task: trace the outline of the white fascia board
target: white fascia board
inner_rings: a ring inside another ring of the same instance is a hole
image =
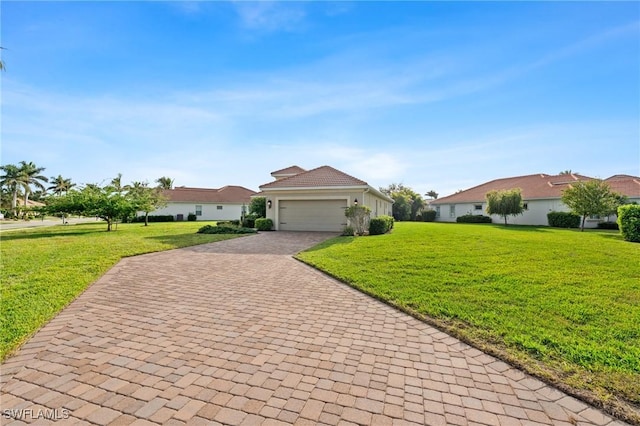
[[[302,187],[288,187],[266,188],[261,188],[262,193],[263,192],[291,191],[314,191],[347,190],[345,191],[354,190],[361,190],[369,188],[363,185],[358,186],[324,186]]]

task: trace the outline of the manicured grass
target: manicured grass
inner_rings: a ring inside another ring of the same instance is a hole
[[[579,231],[547,228],[487,225],[429,223],[397,223],[391,234],[366,237],[338,237],[300,254],[300,259],[374,296],[431,321],[445,330],[527,369],[534,374],[592,396],[605,405],[617,405],[616,398],[623,398],[636,404],[640,403],[640,245],[623,241],[616,231]]]
[[[2,265],[0,271],[0,359],[4,359],[31,335],[123,257],[189,246],[238,237],[240,235],[211,235],[194,233],[202,226],[203,222],[153,223],[146,227],[141,224],[119,224],[116,231],[106,232],[106,223],[101,222],[93,224],[60,226],[1,232],[0,252]]]

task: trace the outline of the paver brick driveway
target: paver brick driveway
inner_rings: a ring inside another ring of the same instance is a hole
[[[35,335],[18,353],[3,364],[2,421],[6,424],[36,421],[43,422],[43,417],[57,417],[70,424],[236,424],[259,425],[282,424],[483,424],[487,425],[548,424],[615,424],[608,416],[435,329],[366,296],[294,260],[290,255],[329,237],[329,233],[265,233],[217,243],[124,259]]]

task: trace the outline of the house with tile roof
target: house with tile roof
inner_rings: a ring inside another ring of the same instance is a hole
[[[547,214],[552,211],[570,211],[561,201],[562,192],[574,182],[592,180],[593,178],[578,174],[562,174],[558,175],[534,174],[521,176],[497,179],[445,197],[430,201],[430,206],[436,210],[436,221],[447,222],[455,222],[458,216],[470,214],[477,215],[486,214],[487,203],[485,197],[486,193],[492,190],[505,190],[520,187],[525,208],[523,215],[508,218],[510,223],[525,225],[548,225]],[[604,180],[610,185],[612,191],[620,193],[628,197],[631,202],[640,202],[640,177],[625,175],[616,175]],[[594,217],[588,219],[585,226],[596,227],[599,222],[608,218],[600,218]],[[493,220],[497,222],[501,219],[494,215]],[[608,220],[615,221],[617,217],[611,216]]]
[[[178,187],[168,190],[163,190],[163,195],[168,199],[167,206],[152,213],[152,215],[172,215],[177,220],[186,220],[190,212],[196,215],[197,220],[240,220],[243,211],[247,211],[251,198],[256,192],[241,186],[230,185],[218,189],[183,187]]]
[[[341,232],[347,224],[345,209],[349,206],[356,204],[368,206],[371,210],[371,217],[390,215],[393,199],[361,180],[329,166],[322,166],[308,171],[296,165],[270,173],[276,179],[259,187],[261,192],[257,195],[267,197],[267,217],[273,220],[275,230],[308,231],[322,231]]]

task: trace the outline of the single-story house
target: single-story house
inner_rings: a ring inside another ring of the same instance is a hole
[[[241,186],[226,186],[218,189],[182,187],[162,191],[167,200],[167,206],[150,213],[154,215],[173,215],[176,220],[186,220],[190,213],[195,214],[197,220],[239,220],[244,212],[248,212],[248,207],[252,197],[256,192]]]
[[[429,201],[430,206],[436,210],[436,221],[447,222],[455,222],[458,216],[470,214],[475,215],[481,215],[486,214],[486,193],[492,190],[505,190],[520,187],[525,209],[522,215],[509,217],[508,223],[526,225],[548,225],[547,214],[552,211],[570,211],[561,201],[562,191],[574,182],[592,180],[593,178],[577,174],[562,174],[558,175],[534,174],[522,176],[498,179],[456,193],[449,196]],[[628,196],[630,202],[634,201],[640,203],[640,177],[625,175],[615,175],[605,180],[610,186],[612,191]],[[598,223],[608,218],[592,217],[587,219],[585,226],[596,227]],[[493,215],[494,222],[501,222],[501,218]],[[607,219],[612,221],[616,220],[615,214]]]
[[[266,197],[267,217],[273,220],[275,230],[304,231],[324,231],[341,232],[347,225],[346,208],[355,204],[367,206],[371,209],[371,217],[391,215],[393,199],[361,180],[329,166],[323,166],[307,171],[296,165],[270,173],[276,180],[259,187],[261,191],[258,195]]]

